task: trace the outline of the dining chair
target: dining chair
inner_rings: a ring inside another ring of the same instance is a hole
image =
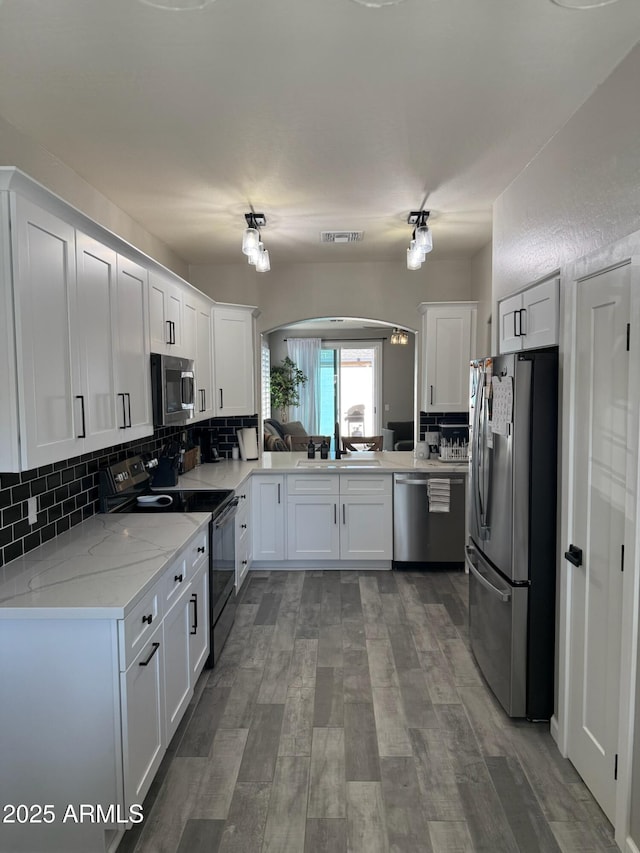
[[[383,435],[376,436],[358,436],[342,437],[342,451],[381,451],[383,444]]]

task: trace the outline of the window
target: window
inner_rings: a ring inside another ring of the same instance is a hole
[[[323,343],[320,358],[320,434],[334,434],[335,422],[339,422],[341,436],[376,435],[380,433],[381,423],[380,381],[381,371],[382,348],[380,342],[358,341]]]
[[[270,348],[263,338],[261,346],[261,378],[262,400],[262,411],[263,419],[271,418],[270,372]]]

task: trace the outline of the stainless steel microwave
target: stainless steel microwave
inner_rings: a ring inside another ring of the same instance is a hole
[[[151,376],[153,411],[153,421],[155,426],[180,425],[185,424],[194,417],[195,407],[195,387],[194,364],[193,360],[151,353]]]

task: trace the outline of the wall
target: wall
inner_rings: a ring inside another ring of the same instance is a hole
[[[640,229],[640,145],[640,111],[638,107],[638,82],[640,78],[640,46],[636,46],[607,79],[495,202],[493,222],[493,296],[494,300],[552,273],[567,263]]]
[[[479,358],[497,352],[492,337],[492,316],[492,243],[490,242],[471,259],[471,299],[477,302],[477,318],[476,351],[471,357]]]
[[[123,211],[52,154],[32,141],[0,116],[0,166],[15,166],[96,221],[176,273],[186,279],[188,272],[188,266],[162,242],[147,232]]]
[[[420,271],[408,271],[405,262],[329,263],[279,265],[275,254],[270,273],[260,274],[246,263],[215,266],[190,266],[189,282],[218,301],[256,305],[261,311],[258,321],[258,331],[269,331],[291,322],[317,317],[360,317],[385,321],[417,330],[421,324],[417,306],[423,301],[453,301],[471,299],[470,260],[466,258],[440,259],[430,258]]]
[[[557,270],[640,229],[640,113],[637,94],[640,77],[640,46],[636,46],[605,81],[495,202],[493,233],[493,301]],[[640,682],[636,685],[635,730],[631,808],[631,834],[640,850]],[[560,498],[566,504],[566,488],[562,488]]]
[[[134,454],[158,455],[168,439],[178,440],[182,429],[177,427],[165,428],[159,427],[149,438],[104,449],[78,457],[20,473],[0,473],[0,567],[35,548],[99,512],[99,470]],[[218,418],[200,422],[193,427],[194,432],[209,432],[211,441],[218,447],[222,456],[230,458],[232,446],[237,445],[236,430],[240,427],[257,426],[257,416],[250,417]],[[33,496],[37,499],[37,523],[30,526],[28,519],[27,500]]]
[[[385,327],[366,330],[338,330],[327,333],[322,337],[343,340],[374,339],[387,338],[383,342],[382,367],[382,390],[383,408],[382,419],[383,426],[389,420],[414,420],[414,384],[415,336],[411,334],[407,346],[391,345],[388,339],[392,329]],[[317,332],[302,333],[299,329],[292,332],[285,329],[271,333],[268,337],[271,353],[272,364],[279,364],[287,354],[287,345],[284,339],[290,337],[317,336]]]

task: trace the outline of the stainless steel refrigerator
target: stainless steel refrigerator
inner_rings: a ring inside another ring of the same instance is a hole
[[[485,358],[472,362],[470,382],[470,415],[469,540],[465,556],[469,570],[469,614],[470,642],[474,656],[494,694],[510,716],[543,721],[553,714],[554,683],[558,374],[558,350],[554,348]]]

